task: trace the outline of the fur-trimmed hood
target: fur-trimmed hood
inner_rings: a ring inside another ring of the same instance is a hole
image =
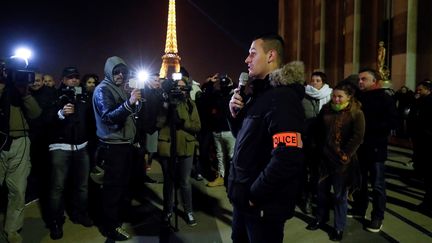
[[[270,73],[270,85],[274,87],[282,86],[286,86],[292,84],[299,84],[303,85],[305,81],[304,65],[303,62],[299,61],[292,61],[280,68]]]

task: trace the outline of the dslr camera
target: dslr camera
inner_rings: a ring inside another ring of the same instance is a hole
[[[85,94],[83,94],[82,87],[79,86],[75,87],[70,87],[68,86],[61,89],[61,94],[59,98],[60,103],[63,105],[70,103],[74,104],[80,101],[85,101]]]

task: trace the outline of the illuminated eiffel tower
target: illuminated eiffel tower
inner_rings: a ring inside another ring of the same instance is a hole
[[[180,70],[180,62],[181,58],[178,54],[177,42],[176,31],[176,19],[175,4],[175,0],[169,0],[168,20],[166,41],[165,48],[165,53],[162,57],[162,65],[160,71],[160,78],[171,78],[172,73],[179,72]]]

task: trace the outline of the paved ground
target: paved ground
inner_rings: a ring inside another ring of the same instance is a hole
[[[135,202],[134,212],[131,216],[131,222],[126,224],[127,230],[135,236],[127,242],[177,242],[208,243],[231,242],[230,238],[231,212],[232,208],[227,200],[224,187],[212,188],[207,188],[204,181],[200,182],[193,180],[193,196],[195,213],[198,223],[196,227],[188,227],[180,216],[178,222],[179,232],[173,232],[160,226],[162,184],[148,184],[143,190],[143,196],[147,199],[140,204]],[[388,204],[383,229],[380,233],[370,233],[364,230],[360,221],[352,219],[347,219],[347,225],[342,242],[432,242],[432,218],[417,212],[414,207],[420,202],[424,192],[420,182],[414,178],[412,169],[408,164],[410,151],[408,150],[391,147],[391,152],[386,163],[387,167]],[[89,242],[106,242],[95,227],[87,228],[73,224],[68,219],[64,226],[64,238],[57,241],[52,241],[49,236],[49,231],[45,228],[40,216],[38,203],[34,202],[28,205],[25,212],[26,216],[24,228],[22,232],[25,243],[52,242],[84,243]],[[328,233],[330,227],[312,232],[305,230],[306,224],[312,220],[311,216],[303,214],[298,210],[296,216],[285,224],[285,242],[329,242]],[[158,164],[154,163],[150,176],[156,179],[163,180]],[[0,242],[5,242],[4,238],[0,238]],[[0,222],[4,216],[0,214]]]

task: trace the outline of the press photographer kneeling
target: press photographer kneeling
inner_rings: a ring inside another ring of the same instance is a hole
[[[170,224],[173,208],[177,205],[174,205],[174,194],[176,191],[174,185],[176,184],[180,190],[182,199],[185,216],[185,220],[188,225],[193,226],[197,224],[193,215],[192,202],[192,193],[190,179],[190,175],[192,167],[194,150],[196,142],[195,135],[199,132],[201,125],[197,109],[194,101],[192,101],[189,95],[190,87],[189,80],[184,77],[177,81],[167,80],[161,85],[165,89],[167,100],[169,105],[166,115],[158,117],[158,127],[163,127],[160,131],[159,138],[158,149],[164,177],[163,193],[164,201],[164,219],[165,223]]]

